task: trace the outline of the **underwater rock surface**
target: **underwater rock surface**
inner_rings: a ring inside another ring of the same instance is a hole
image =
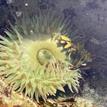
[[[80,40],[84,42],[86,46],[87,49],[89,49],[93,56],[93,61],[91,67],[91,69],[87,71],[87,76],[85,77],[89,85],[89,86],[86,85],[84,89],[85,91],[88,88],[88,91],[83,92],[86,96],[86,93],[88,98],[90,94],[93,95],[90,97],[96,97],[96,101],[103,105],[98,105],[101,107],[106,107],[107,105],[107,77],[106,79],[107,73],[107,52],[107,29],[106,31],[107,25],[107,1],[105,0],[76,0],[78,1],[72,0],[66,0],[66,4],[64,0],[62,1],[64,2],[59,2],[59,4],[57,5],[61,6],[62,12],[63,10],[68,17],[70,15],[72,21],[76,26],[78,30],[78,34],[80,35]],[[89,90],[91,90],[89,87],[91,87],[93,91],[92,94],[91,93]]]

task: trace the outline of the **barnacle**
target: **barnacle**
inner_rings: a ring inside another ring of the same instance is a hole
[[[59,47],[54,39],[54,35],[51,34],[59,32],[61,32],[59,31],[65,27],[60,28],[62,27],[61,22],[55,24],[51,23],[49,23],[53,20],[48,20],[46,16],[45,17],[37,16],[35,19],[34,17],[32,21],[27,19],[27,24],[22,21],[21,24],[17,24],[13,27],[12,25],[12,31],[6,30],[8,31],[5,31],[8,37],[7,38],[0,35],[0,74],[4,79],[5,82],[11,86],[13,90],[20,93],[24,93],[25,96],[29,96],[31,98],[36,98],[37,101],[39,101],[39,97],[42,97],[44,101],[48,98],[46,97],[50,95],[55,95],[56,91],[59,90],[64,91],[63,87],[67,84],[71,91],[75,90],[78,91],[79,81],[81,77],[81,76],[78,69],[74,70],[70,70],[69,68],[70,62],[68,57],[62,49],[63,48]],[[54,15],[54,19],[53,21],[57,22],[61,18],[57,19]]]

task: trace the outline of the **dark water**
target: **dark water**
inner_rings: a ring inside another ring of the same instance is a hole
[[[26,6],[27,8],[27,12],[31,12],[32,9],[32,14],[35,13],[36,7],[38,7],[41,9],[57,9],[61,11],[65,16],[65,17],[69,17],[69,18],[74,26],[75,25],[74,31],[73,31],[75,35],[78,35],[78,40],[84,43],[85,44],[85,48],[92,54],[93,60],[89,65],[90,69],[83,71],[84,80],[85,80],[83,85],[81,86],[84,87],[82,92],[83,96],[92,98],[96,100],[97,102],[101,103],[101,107],[105,107],[107,106],[106,102],[107,104],[107,0],[38,0],[34,2],[34,0],[0,0],[0,34],[4,35],[4,29],[8,27],[8,25],[7,21],[10,20],[13,24],[15,21],[13,17],[13,14],[19,16],[24,12],[26,11]],[[11,13],[11,9],[13,9],[12,11]]]

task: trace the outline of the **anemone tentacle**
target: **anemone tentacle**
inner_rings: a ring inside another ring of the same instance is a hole
[[[13,32],[7,31],[6,32],[8,38],[0,36],[0,76],[4,77],[5,82],[11,86],[16,92],[24,93],[27,96],[34,98],[34,95],[37,101],[41,96],[45,101],[47,98],[47,96],[51,95],[55,95],[57,90],[60,89],[58,90],[64,91],[63,87],[67,84],[71,91],[75,90],[78,91],[79,84],[79,80],[81,76],[78,69],[76,70],[70,70],[69,68],[70,62],[68,56],[63,52],[61,47],[59,47],[54,39],[54,33],[56,33],[62,29],[64,29],[60,27],[64,24],[61,25],[62,22],[59,22],[57,26],[55,24],[60,19],[56,19],[56,22],[52,23],[44,22],[43,19],[43,18],[39,20],[37,17],[36,23],[34,19],[27,22],[29,26],[29,22],[33,27],[32,33],[28,33],[32,30],[27,31],[27,26],[25,26],[25,23],[21,25],[17,25],[13,28]],[[42,23],[39,21],[43,21],[44,23],[43,25],[43,26],[36,25]],[[44,31],[48,31],[45,29],[50,29],[50,32],[45,32],[44,34]],[[48,24],[52,24],[49,27]],[[54,27],[58,26],[55,29]],[[42,31],[40,28],[42,27]],[[45,27],[44,25],[46,25],[46,28]],[[54,29],[52,32],[53,27]],[[49,28],[47,28],[48,25]],[[45,19],[47,18],[46,16]]]

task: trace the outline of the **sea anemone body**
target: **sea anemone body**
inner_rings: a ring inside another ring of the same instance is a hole
[[[64,91],[63,87],[67,84],[71,91],[75,90],[78,91],[79,84],[79,80],[81,76],[78,69],[74,70],[70,70],[69,68],[70,62],[68,57],[64,51],[62,47],[58,46],[54,38],[54,33],[58,33],[60,37],[61,33],[61,31],[66,26],[62,23],[62,19],[60,22],[60,17],[57,18],[57,14],[52,16],[49,14],[47,15],[41,14],[32,19],[29,19],[21,21],[21,24],[17,24],[13,27],[12,25],[12,31],[6,30],[5,32],[8,37],[7,38],[2,36],[0,38],[0,74],[4,79],[5,82],[11,86],[13,90],[17,92],[22,93],[26,96],[30,96],[28,97],[33,98],[35,97],[37,101],[39,101],[39,97],[42,97],[44,101],[48,98],[46,97],[50,95],[55,95],[57,90],[59,90]]]

